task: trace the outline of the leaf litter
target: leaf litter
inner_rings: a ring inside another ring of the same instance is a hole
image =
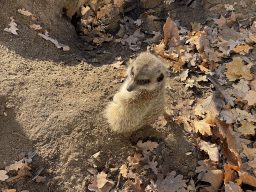
[[[195,170],[198,174],[197,180],[208,182],[212,186],[202,187],[209,191],[223,190],[228,191],[242,191],[243,184],[255,187],[256,159],[255,142],[249,139],[255,137],[256,115],[255,105],[256,101],[256,82],[252,69],[255,64],[250,54],[256,42],[256,21],[246,28],[241,28],[240,21],[243,15],[236,12],[232,4],[219,4],[209,9],[212,11],[224,8],[228,11],[232,12],[230,16],[222,15],[218,18],[212,18],[215,24],[211,26],[202,26],[196,22],[192,23],[192,32],[176,24],[169,16],[163,28],[163,40],[158,45],[159,32],[152,33],[155,37],[145,40],[145,34],[138,28],[134,31],[124,35],[120,35],[120,39],[114,40],[123,44],[127,43],[130,49],[134,51],[140,50],[142,40],[156,45],[151,45],[153,51],[168,62],[174,73],[182,72],[180,78],[184,85],[184,90],[199,86],[198,82],[209,79],[215,89],[207,99],[198,99],[182,102],[176,107],[180,115],[176,120],[192,127],[190,131],[194,134],[198,148],[206,153],[209,158],[198,161],[199,166]],[[133,157],[129,156],[126,163],[120,167],[120,174],[123,180],[123,189],[137,191],[144,191],[142,184],[146,185],[145,191],[185,191],[193,187],[193,180],[188,181],[174,171],[163,173],[160,157],[156,155],[155,150],[159,144],[151,141],[143,142],[139,141],[136,146],[136,152]],[[110,175],[103,172],[94,175],[93,180],[88,189],[92,191],[110,191],[115,185]],[[29,175],[29,166],[25,163],[19,161],[0,171],[0,178],[3,182],[8,179],[8,171],[20,169],[17,176]],[[112,41],[113,37],[108,34],[102,34],[101,29],[95,29],[98,38],[93,40],[95,44],[101,45],[104,41]],[[115,7],[105,5],[98,16],[103,20],[114,14]],[[70,50],[46,33],[40,33],[41,37],[52,42],[58,48]],[[139,27],[143,24],[141,20],[134,21],[130,18],[122,23],[126,29],[131,25]],[[12,17],[10,27],[3,30],[17,35],[17,25]],[[239,137],[248,137],[248,143],[240,143],[242,150],[238,150]],[[148,171],[156,176],[146,182],[143,178]],[[203,78],[192,79],[190,73],[197,71]],[[18,12],[27,16],[33,16],[30,12],[23,9]],[[35,24],[30,26],[36,30],[41,30],[40,25]],[[241,6],[246,7],[245,1],[240,1]],[[246,156],[248,160],[242,161],[242,156]],[[240,28],[235,30],[235,23]]]

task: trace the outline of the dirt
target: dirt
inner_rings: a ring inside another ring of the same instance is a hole
[[[0,116],[0,170],[24,157],[32,150],[37,150],[37,154],[33,159],[31,166],[31,172],[34,177],[40,169],[44,168],[40,175],[46,177],[46,183],[38,183],[29,177],[25,177],[15,182],[8,183],[0,182],[0,188],[35,191],[87,191],[88,184],[92,181],[93,175],[89,170],[94,169],[99,172],[103,170],[111,174],[111,178],[116,182],[118,175],[117,171],[110,172],[114,168],[118,168],[126,162],[128,156],[133,155],[135,151],[134,146],[140,140],[146,141],[150,140],[165,144],[171,159],[170,167],[187,178],[196,174],[194,172],[199,156],[191,141],[191,135],[184,130],[183,126],[169,120],[166,127],[162,127],[156,124],[137,131],[130,138],[123,135],[112,133],[103,116],[104,108],[122,84],[120,79],[116,80],[119,71],[110,65],[116,57],[122,56],[125,60],[134,54],[127,46],[111,42],[98,47],[84,42],[77,34],[70,20],[63,15],[61,8],[57,6],[47,15],[48,6],[47,1],[15,1],[5,0],[0,2],[0,83],[0,104],[5,105],[7,116]],[[68,44],[71,50],[67,52],[57,49],[54,45],[38,36],[34,30],[27,26],[32,22],[28,17],[20,15],[17,11],[18,8],[25,8],[37,14],[40,19],[40,23],[44,25],[54,37],[64,44]],[[181,21],[181,25],[189,28],[190,22],[205,22],[205,10],[203,6],[198,7],[199,12],[196,16],[196,9],[186,7],[186,3],[178,1],[172,11]],[[182,99],[202,97],[206,97],[208,93],[204,89],[181,91],[184,85],[175,79],[178,74],[172,74],[170,69],[170,75],[168,81],[172,88],[169,96],[176,102]],[[10,21],[12,15],[19,27],[18,36],[13,35],[4,31]],[[97,152],[101,152],[97,159],[92,165],[89,159]],[[189,151],[193,151],[193,155],[184,155]],[[145,50],[147,46],[142,46],[141,51]]]

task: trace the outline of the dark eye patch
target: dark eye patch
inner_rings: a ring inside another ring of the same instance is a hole
[[[157,78],[157,82],[161,82],[164,78],[164,76],[162,72],[161,75]]]
[[[134,76],[134,70],[133,72],[134,68],[132,66],[131,71],[131,75]]]
[[[139,85],[143,85],[151,83],[150,82],[150,80],[148,79],[144,80],[137,80],[137,84]]]

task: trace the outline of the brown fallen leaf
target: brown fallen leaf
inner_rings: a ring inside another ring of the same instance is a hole
[[[8,172],[4,170],[0,170],[0,181],[4,181],[8,179],[9,177],[10,176],[6,175],[7,173]]]
[[[141,161],[141,157],[142,155],[138,153],[136,153],[135,152],[134,157],[129,156],[127,159],[129,163],[129,166],[131,166],[131,169],[136,169],[137,173],[139,168],[140,170],[140,166],[139,162]]]
[[[127,166],[127,164],[123,164],[120,168],[120,172],[123,177],[126,178],[127,178],[128,171]]]
[[[227,164],[224,164],[224,169],[225,173],[224,184],[229,183],[227,182],[231,181],[231,173],[232,169],[236,171],[240,171],[242,170],[238,167],[230,164],[225,163]]]
[[[169,172],[164,180],[163,175],[159,174],[157,179],[156,184],[158,191],[166,191],[166,192],[171,190],[172,191],[180,191],[185,190],[184,187],[186,187],[186,180],[183,180],[183,176],[181,175],[176,175],[176,172],[174,171],[173,170],[170,174]]]
[[[256,156],[256,148],[249,148],[243,143],[241,143],[242,146],[244,150],[243,151],[243,152],[247,157],[249,160],[253,160]]]
[[[219,153],[218,146],[215,144],[209,143],[211,142],[206,142],[202,140],[201,140],[198,145],[199,145],[200,149],[204,151],[208,154],[210,159],[213,161],[218,162],[219,160]]]
[[[221,9],[223,6],[223,4],[218,4],[214,6],[209,9],[209,11],[213,11]]]
[[[2,189],[2,192],[16,192],[16,189]]]
[[[18,9],[18,12],[26,16],[32,16],[32,13],[28,11],[23,8],[22,9]]]
[[[142,140],[139,140],[137,144],[137,147],[138,145],[139,149],[142,149],[144,153],[147,153],[148,151],[152,151],[156,148],[158,147],[156,146],[160,145],[156,142],[153,142],[149,141],[142,143]]]
[[[176,46],[180,44],[180,40],[179,31],[174,21],[169,17],[168,17],[165,24],[164,25],[163,29],[164,31],[164,44],[168,46],[172,47]]]
[[[225,192],[243,192],[243,191],[240,186],[236,184],[231,181],[229,181],[229,182],[225,184]]]
[[[249,91],[249,92],[245,94],[243,100],[247,100],[248,101],[248,105],[252,105],[256,104],[256,91],[250,90]]]
[[[227,158],[229,160],[236,165],[237,165],[240,167],[242,163],[241,162],[240,156],[235,145],[235,143],[232,135],[230,131],[232,129],[232,125],[230,124],[225,123],[220,120],[215,116],[212,116],[212,119],[208,118],[211,123],[215,124],[212,131],[214,135],[220,139],[223,145],[223,150],[224,154]]]
[[[235,57],[232,62],[226,64],[227,72],[224,72],[229,79],[231,81],[235,81],[237,79],[243,78],[247,80],[251,80],[253,77],[253,76],[250,72],[250,68],[251,68],[253,64],[244,65],[244,63],[240,57]]]
[[[250,45],[244,44],[246,45],[238,45],[232,50],[236,53],[240,53],[241,55],[245,55],[249,54],[249,51],[254,48],[249,46]]]
[[[95,191],[108,192],[113,188],[114,184],[113,180],[107,179],[107,173],[106,175],[104,171],[102,171],[102,172],[96,175],[94,175],[94,179],[92,184],[89,184],[88,189],[91,191]]]
[[[124,184],[124,191],[130,191],[137,192],[141,192],[145,191],[141,188],[140,183],[141,185],[141,180],[137,177],[135,177],[135,182],[131,181],[133,180],[128,179]]]
[[[248,173],[242,171],[238,173],[240,174],[239,175],[242,180],[243,183],[249,185],[253,187],[256,187],[256,178],[252,176],[248,175]]]
[[[198,115],[201,116],[208,112],[206,111],[211,111],[212,114],[218,116],[221,110],[221,109],[225,104],[225,102],[221,99],[220,98],[219,94],[217,92],[213,92],[212,94],[205,99],[201,100],[199,100],[197,106],[196,105],[194,112],[195,110],[195,115]]]
[[[221,15],[220,19],[218,19],[214,18],[214,22],[217,24],[218,24],[219,27],[221,27],[227,23],[227,20]]]
[[[212,135],[211,126],[212,125],[208,124],[205,120],[199,120],[201,121],[195,120],[191,123],[195,133],[199,133],[203,135],[204,136],[208,136]]]
[[[242,133],[244,135],[254,135],[255,133],[256,126],[253,125],[253,122],[243,121],[241,122],[242,126],[238,128],[238,131]]]
[[[201,179],[201,181],[203,181],[211,183],[211,186],[209,187],[205,187],[206,190],[210,192],[215,192],[221,189],[220,188],[220,187],[223,182],[224,174],[223,170],[209,170],[209,171],[205,173]]]

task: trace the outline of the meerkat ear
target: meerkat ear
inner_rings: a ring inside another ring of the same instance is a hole
[[[157,78],[157,82],[161,82],[164,78],[164,76],[162,72],[161,75]]]

